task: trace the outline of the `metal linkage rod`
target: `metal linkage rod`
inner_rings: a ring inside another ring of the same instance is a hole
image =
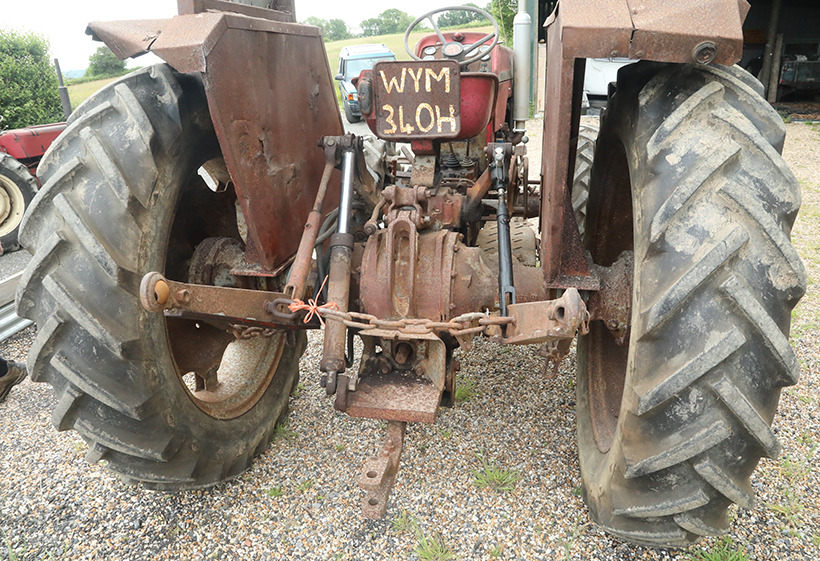
[[[506,202],[506,176],[504,150],[499,147],[494,151],[494,178],[498,195],[497,223],[498,239],[499,274],[499,294],[501,313],[503,317],[508,315],[507,306],[516,303],[512,263],[510,227],[510,217]]]
[[[360,144],[354,141],[352,146],[342,151],[342,179],[337,233],[331,236],[331,247],[329,272],[328,301],[335,303],[340,311],[347,312],[349,305],[350,275],[354,240],[353,235],[349,233],[353,193],[353,180],[356,163],[356,149],[360,149]],[[320,364],[320,370],[326,373],[323,379],[327,395],[336,394],[336,408],[345,411],[349,377],[341,374],[346,371],[345,348],[347,328],[343,321],[336,318],[328,318],[325,332],[323,358]]]

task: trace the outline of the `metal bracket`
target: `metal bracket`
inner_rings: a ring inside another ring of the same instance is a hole
[[[140,299],[143,306],[147,311],[156,313],[163,312],[168,316],[203,321],[221,329],[236,332],[238,328],[257,327],[276,329],[307,329],[319,327],[317,322],[305,324],[294,315],[276,314],[273,301],[286,298],[282,293],[257,290],[242,289],[183,283],[168,280],[159,272],[150,272],[143,277],[140,288]]]
[[[632,315],[632,309],[634,258],[634,252],[623,252],[615,263],[608,267],[593,265],[593,271],[600,279],[601,287],[599,291],[591,293],[588,303],[592,320],[599,320],[604,322],[606,326],[612,333],[619,346],[627,342]]]
[[[364,518],[375,519],[381,518],[385,515],[388,499],[393,487],[399,467],[406,431],[406,422],[394,421],[388,421],[385,439],[381,449],[378,455],[370,458],[364,463],[358,486],[367,492],[362,502],[362,513]]]
[[[506,336],[500,341],[505,344],[533,344],[562,339],[572,340],[578,331],[583,335],[589,332],[590,315],[579,293],[575,288],[568,288],[562,297],[555,300],[515,304],[508,307],[509,314],[515,321],[506,326]]]

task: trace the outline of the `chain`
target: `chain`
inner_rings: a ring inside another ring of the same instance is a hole
[[[249,327],[233,324],[235,325],[231,325],[231,330],[236,339],[245,340],[260,337],[270,337],[279,332],[280,331],[270,328],[254,327],[256,326]]]
[[[438,331],[446,331],[455,337],[484,333],[490,325],[503,325],[514,323],[514,317],[490,317],[488,313],[474,312],[463,314],[445,322],[438,322],[427,319],[415,319],[384,320],[369,314],[354,312],[344,312],[325,308],[319,309],[317,313],[326,318],[334,318],[340,320],[348,327],[363,330],[379,329],[406,334],[426,334]]]

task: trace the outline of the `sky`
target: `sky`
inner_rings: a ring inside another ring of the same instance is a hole
[[[85,69],[88,65],[88,58],[102,43],[95,43],[85,33],[87,23],[94,20],[107,21],[139,19],[157,19],[170,18],[177,14],[177,0],[17,0],[5,0],[0,27],[33,31],[44,36],[50,41],[52,57],[58,58],[63,71]],[[417,17],[430,10],[460,3],[456,0],[380,0],[376,2],[346,2],[339,0],[295,0],[297,20],[301,21],[311,16],[327,19],[343,19],[349,28],[357,27],[361,21],[374,17],[388,8],[397,8]],[[159,60],[152,55],[136,58],[129,66],[143,66]]]

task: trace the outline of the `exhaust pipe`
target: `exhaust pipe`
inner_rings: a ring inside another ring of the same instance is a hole
[[[54,60],[59,85],[58,89],[61,100],[64,115],[66,120],[71,116],[72,110],[71,104],[67,87],[65,87],[58,59],[56,57]]]
[[[514,19],[514,37],[513,41],[514,53],[513,112],[514,126],[514,132],[523,132],[526,128],[526,121],[529,117],[531,56],[532,44],[532,20],[526,9],[526,0],[518,0],[518,12]]]

